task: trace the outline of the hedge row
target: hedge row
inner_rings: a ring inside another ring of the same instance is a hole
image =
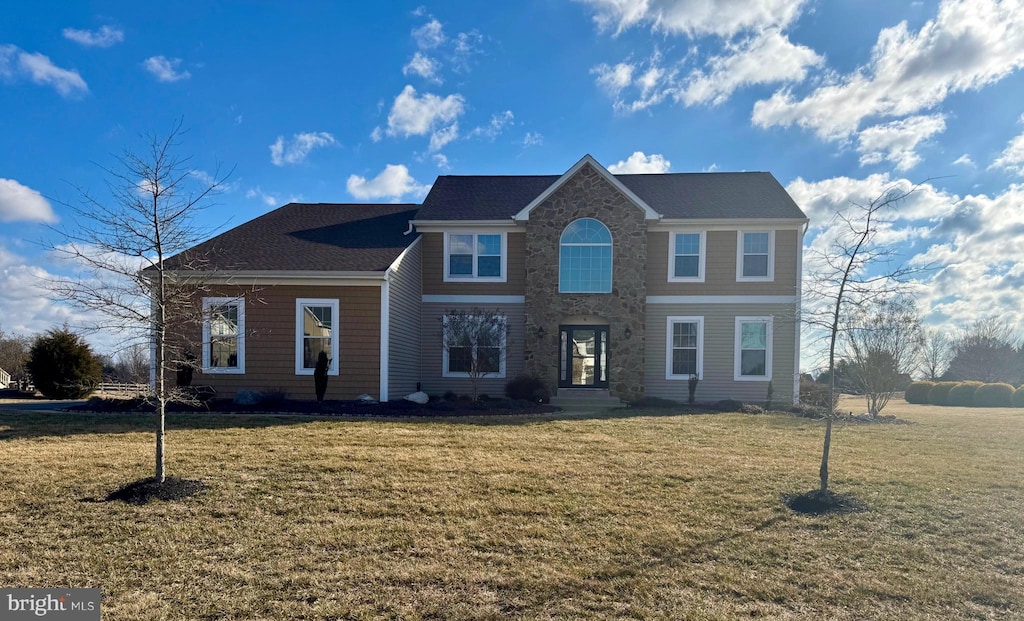
[[[1002,383],[988,384],[976,381],[956,382],[938,382],[922,381],[910,383],[905,392],[905,398],[908,403],[940,405],[986,407],[1024,407],[1024,386],[1015,389],[1013,385]]]

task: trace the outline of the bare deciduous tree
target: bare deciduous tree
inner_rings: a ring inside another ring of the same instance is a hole
[[[18,388],[22,388],[27,384],[28,378],[26,367],[32,340],[25,336],[13,333],[7,334],[0,326],[0,367],[10,375],[11,380]]]
[[[139,384],[148,383],[150,376],[150,355],[147,346],[143,343],[132,343],[116,352],[113,361],[113,367],[115,379],[122,382]]]
[[[1022,378],[1018,350],[1020,346],[1020,335],[1013,325],[994,317],[990,317],[975,322],[961,329],[953,346],[952,356],[946,374],[950,380],[975,380],[988,383],[1003,382],[1018,384]]]
[[[868,412],[875,417],[882,411],[894,394],[902,390],[901,377],[907,376],[915,370],[919,352],[923,342],[920,316],[913,298],[899,296],[852,309],[844,329],[844,345],[852,364],[853,382],[866,399]]]
[[[935,381],[939,380],[947,368],[952,356],[952,342],[945,329],[933,328],[925,331],[923,344],[921,352],[921,367],[927,375],[928,381]]]
[[[903,292],[909,277],[927,268],[910,266],[898,262],[896,250],[878,237],[887,221],[883,218],[888,210],[908,197],[917,187],[889,189],[866,204],[852,204],[850,214],[838,213],[834,216],[835,231],[823,244],[809,249],[802,318],[812,329],[820,331],[827,346],[827,370],[829,378],[829,394],[822,454],[819,472],[820,483],[819,494],[828,492],[830,452],[836,400],[835,376],[837,347],[840,343],[840,335],[849,316],[855,309],[864,308],[876,301],[890,298]]]
[[[471,383],[473,400],[477,400],[479,380],[489,375],[497,375],[500,371],[500,367],[507,344],[507,317],[499,310],[474,308],[470,310],[448,310],[443,314],[441,335],[443,349],[448,358],[448,369],[450,373],[465,373]]]
[[[132,338],[152,345],[155,378],[152,395],[157,411],[155,482],[165,481],[165,418],[167,402],[183,396],[167,380],[181,364],[195,364],[184,353],[194,345],[196,327],[202,320],[202,308],[195,303],[200,293],[208,290],[208,260],[202,256],[189,256],[184,252],[209,235],[194,219],[228,177],[217,172],[212,176],[195,174],[188,159],[175,154],[182,132],[180,120],[166,136],[144,135],[145,149],[141,154],[127,148],[117,159],[117,168],[103,168],[109,198],[103,198],[82,187],[76,188],[79,197],[76,203],[64,203],[74,214],[74,229],[61,229],[62,242],[51,249],[77,267],[76,275],[51,279],[50,288],[60,297],[98,318],[88,328],[115,331],[126,341]]]

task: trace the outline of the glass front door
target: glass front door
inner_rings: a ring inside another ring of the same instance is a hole
[[[583,387],[604,388],[608,386],[607,369],[607,340],[608,330],[607,326],[561,326],[560,331],[560,364],[559,387]]]

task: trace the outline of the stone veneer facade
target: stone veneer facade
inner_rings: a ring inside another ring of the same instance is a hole
[[[526,226],[525,265],[526,269],[525,306],[527,310],[525,337],[526,372],[543,378],[550,386],[558,386],[559,344],[559,327],[569,316],[596,315],[608,323],[608,376],[610,394],[631,401],[644,395],[647,231],[644,211],[633,203],[592,167],[588,163],[545,200],[531,211]],[[586,217],[597,219],[607,226],[612,236],[612,290],[610,294],[559,293],[559,241],[564,228],[574,220]],[[538,336],[539,327],[544,329],[543,337]]]

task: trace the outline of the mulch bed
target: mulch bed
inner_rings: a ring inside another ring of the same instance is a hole
[[[783,502],[793,511],[807,515],[847,514],[868,511],[868,505],[848,495],[835,493],[830,490],[823,493],[818,489],[798,495],[783,497]]]
[[[159,483],[153,478],[141,479],[128,484],[108,494],[106,501],[119,501],[135,505],[144,505],[154,500],[171,501],[183,499],[193,496],[207,487],[204,483],[198,480],[186,479],[175,477],[166,477],[163,483]]]

